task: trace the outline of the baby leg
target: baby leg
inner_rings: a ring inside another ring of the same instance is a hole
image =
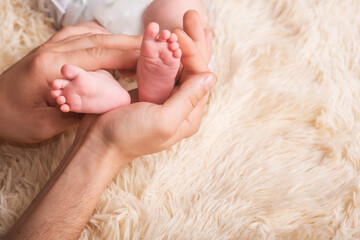
[[[61,105],[60,109],[64,112],[69,112],[69,111],[81,113],[87,113],[100,114],[130,103],[130,97],[127,91],[120,86],[120,85],[113,77],[110,73],[104,70],[100,70],[93,72],[87,72],[82,69],[72,65],[64,65],[61,70],[61,71],[65,79],[58,79],[53,81],[52,86],[51,96],[57,100],[57,103]]]
[[[151,22],[157,22],[160,26],[160,30],[167,29],[171,31],[177,28],[183,29],[183,17],[186,12],[190,10],[194,10],[198,12],[204,29],[207,27],[207,15],[206,10],[204,6],[203,0],[154,0],[148,7],[145,11],[143,15],[143,21],[145,26]]]

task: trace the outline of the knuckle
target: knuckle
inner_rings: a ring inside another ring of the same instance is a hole
[[[88,35],[89,40],[95,43],[97,43],[100,39],[99,35],[97,34],[90,34],[92,35]]]
[[[93,33],[87,32],[89,33],[85,33],[81,36],[86,37],[90,37],[94,35]]]
[[[86,49],[87,54],[91,57],[97,58],[98,57],[102,56],[103,52],[103,49],[98,47],[92,47],[94,48],[90,48]]]
[[[46,42],[44,43],[37,48],[37,50],[41,52],[43,51],[47,51],[53,48],[54,44],[49,42]]]
[[[200,97],[196,94],[192,95],[188,95],[188,98],[190,103],[193,109],[194,108],[198,105],[198,104],[200,101]]]
[[[36,70],[38,71],[43,69],[45,65],[52,61],[53,57],[53,53],[45,51],[39,51],[35,53],[33,57],[30,65],[32,69],[32,70]]]
[[[103,34],[93,34],[89,36],[88,35],[89,40],[96,46],[102,46],[105,41],[104,42],[104,38]]]

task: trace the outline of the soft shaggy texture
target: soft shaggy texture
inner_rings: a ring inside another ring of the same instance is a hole
[[[211,95],[200,131],[194,136],[181,142],[167,151],[135,160],[121,171],[104,193],[90,221],[80,239],[330,239],[360,239],[360,196],[359,192],[360,150],[360,0],[212,0],[212,7],[209,13],[215,36],[214,49],[218,83]],[[0,235],[4,236],[39,191],[57,165],[73,138],[73,130],[44,143],[30,146],[11,146],[5,143],[0,144]],[[45,22],[42,12],[33,7],[30,0],[0,0],[0,70],[3,70],[47,38],[54,30],[49,22]]]

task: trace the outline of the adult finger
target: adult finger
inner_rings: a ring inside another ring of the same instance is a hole
[[[44,51],[57,51],[57,49],[67,42],[73,41],[79,39],[91,36],[91,35],[95,35],[92,33],[83,33],[85,34],[81,34],[70,36],[60,41],[55,41],[57,42],[51,41],[49,40],[37,48],[37,50]],[[71,50],[73,49],[68,49]],[[82,49],[81,47],[80,49]]]
[[[97,28],[105,32],[110,33],[107,29],[100,24],[96,22],[91,20],[92,21],[87,21],[81,22],[76,24],[75,26],[85,26]]]
[[[63,44],[67,42],[68,42],[82,38],[90,36],[95,34],[93,33],[85,33],[83,34],[73,35],[66,38],[58,42],[58,44]]]
[[[118,35],[108,34],[87,34],[77,37],[73,37],[59,44],[51,49],[54,51],[64,52],[65,51],[71,51],[79,49],[94,48],[96,47],[103,48],[121,50],[139,50],[140,48],[142,39],[141,36],[135,36],[116,34]]]
[[[171,117],[171,119],[174,125],[180,127],[183,122],[185,121],[198,105],[201,100],[207,95],[211,88],[215,85],[216,81],[216,77],[213,73],[207,72],[189,76],[188,78],[179,88],[162,106],[162,111],[161,118],[167,118]]]
[[[174,30],[174,32],[178,36],[178,40],[180,47],[182,51],[182,55],[181,62],[185,71],[194,73],[201,72],[205,72],[209,70],[207,64],[204,60],[201,53],[196,45],[192,39],[183,31],[179,29]]]
[[[139,54],[137,51],[129,51],[113,50],[101,48],[87,48],[89,49],[84,49],[61,53],[63,56],[63,64],[67,63],[75,65],[88,71],[92,71],[100,69],[109,69],[113,70],[118,69],[135,69],[136,67]]]
[[[97,27],[85,26],[78,26],[74,25],[76,26],[69,26],[65,27],[53,35],[48,41],[49,42],[57,42],[65,39],[71,36],[84,34],[88,33],[97,34],[108,34],[108,31],[104,31],[103,29]]]
[[[209,56],[207,44],[205,36],[205,31],[201,23],[200,17],[198,13],[194,10],[188,10],[184,15],[183,20],[184,30],[191,39],[192,39],[199,50],[203,57],[206,62],[210,61],[209,60],[210,54]]]
[[[71,64],[80,67],[87,71],[93,71],[101,69],[110,69],[114,70],[121,69],[135,69],[139,54],[137,51],[124,51],[95,48],[85,49],[67,52],[33,52],[32,55],[31,65],[34,71],[42,71],[45,65],[46,66],[46,70],[42,76],[47,79],[49,84],[55,79],[62,78],[60,70],[64,64]]]

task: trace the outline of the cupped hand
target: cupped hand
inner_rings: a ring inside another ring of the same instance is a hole
[[[46,42],[32,51],[0,75],[0,137],[10,141],[31,143],[41,141],[51,137],[65,130],[74,124],[80,115],[62,113],[58,108],[55,101],[50,95],[51,81],[62,77],[60,70],[64,64],[71,64],[76,65],[86,70],[111,69],[135,69],[142,36],[111,35],[103,28],[93,23],[86,23],[78,26],[67,27],[57,33]]]
[[[178,41],[182,50],[182,63],[184,67],[182,75],[183,80],[181,84],[174,89],[171,96],[163,105],[159,105],[146,102],[139,102],[124,106],[99,116],[91,115],[86,116],[81,123],[75,142],[84,142],[91,151],[107,161],[109,160],[107,152],[115,153],[116,159],[108,165],[117,171],[126,163],[139,156],[158,152],[166,149],[182,139],[190,136],[196,133],[199,129],[204,109],[206,105],[209,91],[216,84],[216,76],[208,70],[207,61],[204,57],[204,54],[199,47],[205,42],[197,42],[196,36],[188,35],[181,30],[176,30],[179,39]],[[199,26],[199,21],[191,14],[186,14],[184,21],[191,19],[195,21],[193,26]],[[119,162],[119,158],[124,160]]]
[[[90,138],[96,139],[96,144],[89,148],[96,152],[98,146],[102,144],[108,146],[124,159],[129,161],[139,156],[158,152],[167,149],[182,139],[191,136],[197,132],[200,126],[202,116],[206,103],[205,97],[216,82],[215,76],[210,71],[189,76],[186,80],[164,104],[160,105],[144,102],[136,103],[122,107],[104,114],[98,117],[93,115],[86,116],[81,125],[88,125],[78,131],[82,134],[91,134]]]

